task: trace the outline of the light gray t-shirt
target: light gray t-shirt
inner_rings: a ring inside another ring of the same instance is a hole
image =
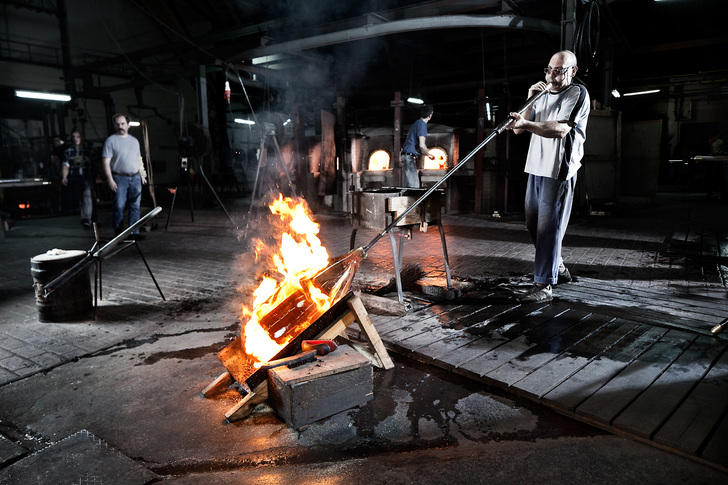
[[[104,144],[102,152],[102,157],[111,159],[110,165],[112,172],[123,173],[135,173],[139,171],[140,167],[140,158],[141,156],[140,145],[137,139],[129,134],[125,137],[115,134],[108,137]]]
[[[584,87],[576,84],[572,84],[560,93],[551,93],[539,99],[533,106],[531,121],[570,121],[575,124],[565,138],[546,138],[532,134],[526,164],[524,171],[530,174],[557,179],[568,180],[575,174],[581,166],[581,160],[583,156],[588,117],[590,112],[590,101],[588,93]]]

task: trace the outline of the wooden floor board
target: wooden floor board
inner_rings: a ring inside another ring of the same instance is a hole
[[[568,310],[525,332],[520,336],[509,341],[463,364],[459,368],[478,376],[482,377],[515,358],[542,342],[548,340],[552,337],[559,334],[570,327],[577,324],[590,314],[586,312]],[[496,382],[497,379],[488,378]]]
[[[418,334],[399,341],[400,348],[405,349],[411,352],[417,352],[419,348],[426,346],[434,342],[438,342],[461,333],[459,330],[455,330],[448,328],[444,328],[440,325],[435,324],[430,326],[430,328]],[[431,360],[430,356],[423,354],[423,355],[427,360]]]
[[[488,325],[479,327],[480,331],[488,330],[477,339],[462,346],[457,347],[440,355],[440,359],[452,368],[457,368],[474,359],[516,338],[520,337],[528,330],[537,326],[562,313],[567,312],[568,308],[555,305],[548,305],[544,307],[537,308],[532,312],[510,324],[496,323],[492,329]]]
[[[611,380],[577,408],[576,413],[589,419],[609,425],[635,399],[692,343],[696,336],[687,332],[675,330],[669,330],[659,341],[655,343]]]
[[[722,346],[716,345],[714,340],[708,337],[699,336],[691,344],[651,385],[640,394],[638,398],[613,421],[613,425],[617,428],[627,430],[631,433],[644,438],[651,438],[663,422],[667,420],[674,412],[707,371],[720,354]]]
[[[728,409],[728,353],[723,346],[721,357],[665,424],[658,431],[653,438],[655,442],[696,456],[714,429]]]
[[[568,328],[547,340],[542,341],[503,365],[486,374],[487,378],[496,380],[509,386],[513,386],[520,381],[569,350],[578,343],[600,329],[612,319],[602,315],[589,314],[581,318]]]
[[[406,339],[400,341],[400,345],[404,348],[421,355],[421,360],[429,361],[433,359],[432,355],[428,352],[433,345],[444,345],[443,342],[451,342],[450,338],[458,337],[463,338],[463,334],[460,330],[489,320],[514,308],[512,303],[508,305],[492,305],[484,306],[478,311],[463,315],[438,326],[441,328],[433,328],[418,335],[414,335]],[[469,341],[475,340],[476,336],[470,336]],[[422,350],[423,347],[428,349]]]
[[[442,360],[444,356],[473,343],[487,334],[500,333],[520,322],[523,318],[531,314],[535,314],[550,306],[546,304],[541,307],[535,309],[529,305],[525,306],[521,305],[512,306],[507,310],[490,317],[479,323],[468,327],[468,331],[458,333],[442,341],[433,343],[419,349],[423,353],[428,355],[435,360]]]
[[[565,303],[591,308],[596,312],[608,314],[622,318],[647,323],[660,324],[670,328],[679,328],[698,331],[708,336],[712,327],[724,318],[720,309],[720,300],[715,300],[712,305],[713,307],[709,314],[684,308],[677,310],[673,309],[669,303],[661,304],[660,298],[652,298],[647,304],[642,298],[626,299],[612,298],[602,290],[594,291],[587,287],[578,287],[572,286],[567,290],[559,290],[559,299]],[[728,338],[728,336],[719,336],[719,338]]]
[[[510,285],[499,284],[464,296],[462,301],[438,304],[407,315],[380,322],[374,319],[388,347],[419,360],[533,400],[573,418],[727,468],[728,414],[728,333],[713,335],[709,329],[728,316],[728,267],[722,267],[719,258],[728,256],[728,233],[719,233],[698,223],[667,220],[662,233],[657,222],[649,230],[628,224],[603,234],[582,233],[568,236],[563,256],[575,279],[573,283],[554,287],[554,301],[538,305],[520,305],[513,295],[532,275],[533,246],[526,241],[499,243],[487,256],[502,274],[515,275]]]
[[[539,399],[551,390],[568,379],[582,369],[634,329],[636,324],[608,317],[602,317],[605,322],[600,328],[552,360],[513,385],[516,388],[531,394]]]
[[[557,287],[557,294],[564,294],[574,297],[584,299],[590,297],[596,302],[610,301],[613,306],[620,304],[628,307],[638,305],[655,310],[665,311],[670,310],[670,315],[680,315],[688,318],[697,315],[718,316],[723,313],[714,300],[704,299],[691,295],[688,299],[673,295],[669,300],[665,301],[663,295],[656,292],[641,289],[629,288],[611,283],[606,283],[596,280],[580,279],[579,284],[569,285],[564,285]]]
[[[431,342],[417,349],[418,353],[423,355],[427,361],[431,360],[438,361],[441,367],[451,370],[454,366],[447,357],[449,355],[458,355],[464,358],[472,352],[478,355],[482,352],[476,347],[476,343],[483,338],[471,335],[461,331],[457,331],[441,340]]]
[[[380,332],[380,337],[387,336],[392,333],[391,339],[396,341],[400,339],[400,334],[411,336],[415,328],[427,328],[430,322],[447,322],[458,317],[461,312],[473,312],[478,311],[478,307],[471,305],[435,305],[413,313],[405,315],[384,324]],[[428,322],[423,327],[423,322]]]
[[[371,318],[380,336],[381,337],[385,337],[389,333],[394,330],[403,326],[402,316],[388,317],[384,317],[377,315],[370,315]]]
[[[510,303],[508,304],[486,304],[481,306],[480,309],[471,313],[458,316],[458,317],[443,324],[444,327],[459,330],[476,325],[487,320],[500,313],[512,308],[514,304]]]
[[[395,345],[400,345],[401,342],[409,338],[424,332],[429,332],[434,327],[438,326],[437,317],[431,317],[424,320],[418,321],[412,321],[393,330],[385,334],[384,337]]]
[[[552,405],[570,411],[574,411],[576,407],[595,393],[647,349],[666,333],[666,329],[639,324],[621,340],[601,355],[557,387],[541,397],[543,401]]]
[[[483,306],[484,311],[461,317],[456,320],[445,325],[448,328],[460,329],[467,328],[484,324],[496,318],[500,315],[512,312],[514,310],[521,305],[519,305],[512,301],[507,301],[504,303],[489,303]]]
[[[728,413],[724,413],[721,421],[712,435],[710,435],[708,442],[700,456],[705,459],[722,466],[728,467],[728,453],[726,453],[726,443],[728,443]]]

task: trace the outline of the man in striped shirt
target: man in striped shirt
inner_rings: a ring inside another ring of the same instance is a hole
[[[590,110],[590,97],[585,87],[571,82],[578,69],[576,57],[570,50],[559,51],[551,57],[548,67],[544,69],[545,81],[539,81],[530,87],[528,93],[529,98],[538,92],[548,89],[550,93],[540,98],[523,114],[511,113],[515,121],[508,127],[516,134],[527,132],[532,133],[525,168],[528,178],[525,200],[525,212],[526,224],[536,249],[534,265],[534,284],[529,291],[519,297],[520,302],[547,302],[553,298],[552,285],[571,281],[571,277],[563,262],[561,252],[563,239],[569,221],[578,171],[583,156],[587,122]]]

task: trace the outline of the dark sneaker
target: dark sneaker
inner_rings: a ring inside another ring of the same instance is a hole
[[[536,283],[527,293],[518,297],[518,301],[522,303],[547,302],[551,301],[553,297],[551,285],[543,285]]]
[[[92,226],[91,222],[89,220],[85,219],[83,219],[82,222],[82,226],[85,228],[91,228]]]
[[[562,263],[559,267],[559,269],[557,279],[557,284],[561,284],[568,283],[572,281],[572,277],[569,271]]]

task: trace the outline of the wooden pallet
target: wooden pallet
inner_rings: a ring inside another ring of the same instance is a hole
[[[728,459],[722,451],[728,435],[728,340],[704,333],[709,324],[684,329],[677,325],[658,325],[629,319],[627,313],[617,316],[598,313],[587,307],[561,300],[545,304],[521,305],[517,304],[437,305],[404,317],[374,316],[375,324],[388,348],[425,363],[429,363],[542,404],[580,421],[660,447],[722,469],[728,469]],[[718,306],[708,311],[717,319]]]

